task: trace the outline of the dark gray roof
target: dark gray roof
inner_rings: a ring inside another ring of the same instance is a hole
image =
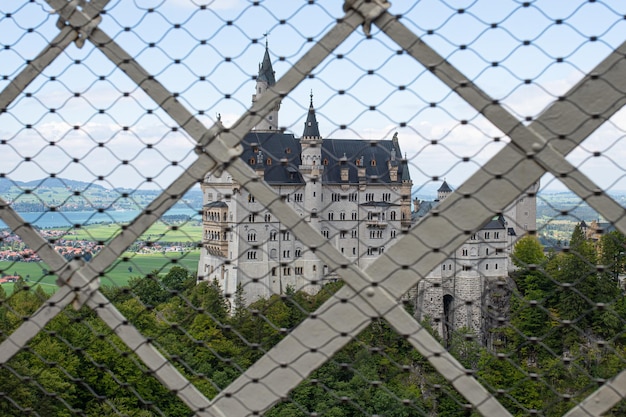
[[[272,86],[276,84],[275,76],[270,57],[268,48],[266,43],[265,55],[262,62],[259,66],[258,80],[267,82],[268,86]]]
[[[306,122],[305,121],[305,126],[302,137],[320,137],[318,125],[315,112],[313,105],[313,96],[311,93],[311,100]]]
[[[598,222],[598,228],[602,230],[603,233],[608,233],[617,230],[615,226],[611,223],[605,222]]]
[[[427,201],[422,200],[420,203],[418,211],[412,211],[411,216],[413,221],[417,220],[423,217],[434,208],[437,204],[437,202],[433,201]]]
[[[204,205],[204,207],[209,208],[218,208],[227,207],[227,205],[225,202],[221,201],[212,201],[214,202],[210,202]]]
[[[446,183],[445,179],[443,183],[438,190],[438,192],[452,192],[452,190],[449,186],[447,182]]]
[[[400,206],[399,204],[389,203],[391,202],[379,201],[369,201],[371,202],[366,202],[361,204],[361,206],[381,207]]]
[[[498,216],[493,217],[489,222],[482,227],[483,231],[484,230],[505,229],[505,221],[503,216],[502,215],[498,215]]]
[[[245,136],[242,145],[244,149],[241,158],[254,168],[258,168],[258,151],[261,151],[263,156],[264,179],[269,183],[279,183],[283,184],[292,183],[304,183],[303,179],[298,170],[300,163],[300,144],[293,134],[266,131],[260,132],[252,131]]]
[[[399,144],[391,140],[375,141],[344,139],[324,139],[322,146],[322,159],[324,166],[322,181],[326,183],[341,183],[341,167],[348,167],[348,182],[354,184],[358,183],[358,165],[362,162],[368,182],[391,183],[388,166],[391,150],[395,149],[397,154],[400,154]],[[292,134],[279,132],[253,131],[245,135],[242,145],[244,149],[241,158],[254,168],[257,167],[257,151],[261,151],[264,157],[265,180],[269,183],[305,183],[299,171],[301,147],[299,140]],[[398,180],[411,179],[407,164],[404,160],[398,167]]]

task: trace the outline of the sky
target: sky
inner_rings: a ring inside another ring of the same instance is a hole
[[[194,160],[193,142],[152,100],[88,41],[82,49],[73,44],[0,115],[0,171],[13,180],[39,179],[49,175],[94,182],[107,187],[164,188]],[[309,48],[329,30],[343,13],[340,1],[261,0],[257,6],[246,0],[111,0],[99,26],[168,89],[179,94],[179,100],[209,128],[219,113],[225,126],[233,123],[250,105],[255,86],[252,77],[257,74],[267,38],[277,78],[281,77]],[[374,28],[372,39],[366,39],[359,28],[282,102],[278,125],[300,137],[312,91],[321,134],[326,138],[390,139],[396,131],[410,165],[415,192],[430,190],[439,183],[431,178],[445,178],[455,189],[506,143],[493,140],[503,134],[410,57],[397,53],[398,46]],[[392,1],[390,11],[428,44],[520,119],[537,116],[626,39],[626,3],[622,0],[582,1],[560,0],[517,1],[503,0],[457,1],[427,0],[417,1]],[[34,58],[58,32],[57,17],[44,1],[3,0],[0,4],[0,91],[25,67],[26,60]],[[626,111],[620,111],[567,159],[604,188],[614,192],[626,190],[626,178],[622,163],[626,155]],[[541,184],[547,190],[565,190],[558,181],[546,175]]]

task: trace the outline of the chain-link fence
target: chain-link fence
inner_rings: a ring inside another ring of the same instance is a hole
[[[385,1],[185,1],[36,0],[3,2],[0,6],[0,219],[4,224],[0,232],[0,407],[2,415],[130,415],[284,416],[621,415],[626,413],[625,221],[623,203],[626,72],[626,7],[621,1],[429,1],[389,3]]]

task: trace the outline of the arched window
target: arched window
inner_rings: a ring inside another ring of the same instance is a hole
[[[253,157],[252,156],[249,160],[250,165],[254,165],[255,163],[255,158]]]
[[[371,166],[376,166],[376,161],[377,160],[373,159],[371,161]]]

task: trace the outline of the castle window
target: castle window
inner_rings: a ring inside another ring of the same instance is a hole
[[[377,160],[373,159],[371,161],[371,166],[376,166],[376,161]]]
[[[248,202],[253,203],[255,202],[255,198],[252,194],[248,194]]]
[[[353,211],[351,214],[352,220],[358,220],[358,216],[356,211]]]
[[[466,249],[462,249],[462,256],[468,256],[468,250]]]
[[[284,241],[289,241],[290,239],[290,232],[288,231],[283,231],[282,233],[282,237]]]
[[[207,196],[207,201],[213,201],[213,195],[212,193],[208,193]]]
[[[333,212],[329,212],[328,215],[328,220],[330,221],[334,220],[334,214]]]
[[[358,230],[354,229],[352,230],[351,231],[351,237],[353,238],[357,238],[357,231]]]
[[[249,160],[250,165],[254,165],[255,163],[255,158],[253,157],[252,156]]]
[[[489,254],[489,248],[486,248],[486,250],[485,255],[488,256]]]
[[[465,271],[471,271],[471,269],[472,269],[470,265],[463,265],[462,270]]]
[[[290,256],[290,251],[288,250],[284,250],[283,253],[283,258],[289,258]]]
[[[340,220],[346,220],[346,214],[343,210],[341,213],[340,211]]]
[[[285,150],[286,155],[287,154],[290,154],[291,152],[291,148],[287,147]]]
[[[372,256],[374,253],[374,248],[370,247],[368,247],[367,251],[367,255],[370,256]]]
[[[491,238],[490,237],[490,232],[485,232],[484,234],[484,238],[487,239]]]
[[[488,270],[489,268],[489,264],[485,264],[485,270]]]
[[[313,265],[312,267],[312,271],[315,272],[317,270],[316,265]]]
[[[396,211],[394,210],[393,209],[390,213],[390,218],[392,221],[396,220]]]
[[[251,260],[253,259],[257,259],[257,251],[255,250],[250,250],[252,251],[248,251],[247,255],[247,259]]]
[[[324,158],[323,163],[323,165],[328,165],[329,163],[328,159],[326,158]]]
[[[357,200],[357,193],[350,193],[348,197],[350,202],[356,202]]]
[[[271,249],[270,254],[270,258],[272,259],[276,259],[277,255],[277,249]]]
[[[273,267],[271,271],[271,275],[274,276],[276,276],[276,267]]]
[[[356,166],[360,166],[360,160],[358,157],[355,162]]]
[[[271,158],[267,158],[266,163],[266,165],[270,165],[272,164],[272,160]]]
[[[296,267],[294,268],[295,274],[296,275],[303,275],[303,267]]]
[[[286,276],[290,276],[291,274],[291,268],[287,267],[284,267],[283,270],[283,275]]]
[[[302,256],[301,250],[302,249],[298,248],[296,249],[295,250],[295,257],[298,258]]]
[[[252,232],[248,233],[248,241],[256,241],[256,234],[255,232]]]
[[[496,262],[495,267],[496,271],[498,269],[498,265]]]
[[[323,237],[328,239],[329,237],[329,231],[327,230],[322,230],[322,233]]]
[[[271,215],[269,214],[265,214],[265,218],[264,216],[265,222],[270,222],[271,220]]]
[[[340,233],[340,239],[345,239],[347,234],[347,231],[343,230]]]
[[[391,230],[391,238],[395,238],[396,236],[396,230]]]
[[[494,232],[494,239],[499,239],[499,232]]]
[[[270,241],[276,241],[277,239],[277,232],[275,231],[271,231],[270,234]]]

